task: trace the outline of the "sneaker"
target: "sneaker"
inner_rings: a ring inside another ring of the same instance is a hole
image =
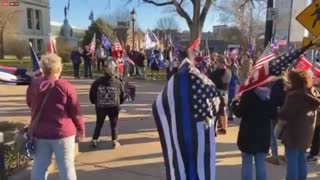
[[[318,161],[318,157],[317,156],[313,156],[309,155],[308,157],[307,155],[307,163],[317,163]]]
[[[113,143],[112,147],[114,148],[112,149],[116,149],[120,147],[121,145],[118,140],[114,140]]]
[[[93,140],[91,141],[91,145],[93,148],[97,148],[99,141],[100,140]]]
[[[276,165],[280,165],[280,161],[279,158],[275,158],[271,156],[270,156],[266,158],[266,161],[269,163]]]

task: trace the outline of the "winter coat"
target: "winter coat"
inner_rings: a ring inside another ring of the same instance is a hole
[[[282,106],[285,100],[286,94],[285,90],[284,89],[284,82],[283,78],[276,80],[273,84],[271,88],[270,100],[271,104],[271,109],[272,117],[270,118],[276,122],[278,119],[278,108]]]
[[[306,90],[307,89],[298,89],[290,91],[287,94],[284,104],[280,110],[279,115],[279,119],[284,121],[287,123],[282,140],[282,142],[285,146],[301,150],[305,150],[309,148],[311,144],[314,133],[315,127],[316,114],[316,110],[320,105],[320,100],[316,97],[314,88]]]
[[[240,102],[235,102],[232,104],[232,108],[235,115],[239,118],[241,118],[240,127],[238,135],[237,145],[241,152],[250,154],[263,153],[267,153],[269,149],[270,145],[270,132],[271,134],[270,127],[271,129],[270,116],[271,114],[269,110],[270,102],[266,92],[265,95],[261,95],[255,90],[251,90],[244,93],[240,98]]]
[[[114,77],[110,77],[109,75],[104,75],[106,76],[101,77],[92,83],[89,96],[91,103],[96,105],[96,107],[102,108],[119,107],[124,101],[124,89],[123,85],[120,80]]]

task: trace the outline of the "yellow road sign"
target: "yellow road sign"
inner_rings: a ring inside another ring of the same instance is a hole
[[[320,0],[314,0],[312,4],[310,5],[299,14],[296,18],[296,20],[302,24],[308,31],[316,37],[320,35]]]
[[[311,41],[315,39],[311,38],[304,38],[303,41],[303,47],[304,47],[310,44]],[[320,47],[320,38],[317,38],[316,41],[317,45],[312,46],[311,49],[319,49]]]

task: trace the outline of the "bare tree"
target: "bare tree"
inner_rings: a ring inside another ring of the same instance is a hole
[[[156,27],[161,30],[164,31],[173,30],[177,30],[179,29],[179,25],[177,21],[172,17],[164,17],[160,18],[157,22],[157,26]]]
[[[229,4],[225,3],[223,5],[219,6],[219,9],[222,13],[220,21],[226,23],[224,22],[228,22],[232,23],[240,30],[242,38],[239,38],[243,40],[242,42],[241,42],[243,46],[247,47],[253,41],[258,37],[258,34],[264,31],[264,23],[262,20],[262,16],[264,16],[264,13],[266,9],[265,5],[261,3],[253,3],[252,5],[244,6],[242,5],[250,1],[244,0],[234,0],[233,2]],[[243,7],[241,8],[239,10],[239,7]]]
[[[184,18],[187,23],[190,30],[190,43],[197,39],[201,35],[204,24],[208,13],[213,4],[214,0],[142,0],[142,2],[154,5],[160,7],[166,6],[173,7],[175,8],[175,12],[183,18]],[[193,7],[191,8],[187,8],[186,5],[190,5],[189,4]],[[194,12],[190,13],[188,13],[188,9],[190,9]],[[135,0],[126,0],[127,2],[131,2]]]
[[[5,28],[14,20],[17,20],[14,18],[16,14],[20,12],[19,10],[14,10],[16,11],[1,11],[0,16],[0,59],[4,59],[4,36],[3,38]],[[15,22],[16,24],[18,23],[16,22]]]

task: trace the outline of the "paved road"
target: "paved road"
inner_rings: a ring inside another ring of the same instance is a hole
[[[102,137],[103,142],[99,148],[95,150],[90,148],[89,144],[94,126],[95,122],[95,118],[94,107],[89,103],[88,96],[88,90],[92,81],[87,80],[72,81],[78,92],[81,103],[82,110],[86,118],[87,136],[86,140],[80,144],[81,155],[76,160],[78,180],[86,180],[90,179],[101,180],[122,180],[133,179],[146,180],[165,179],[165,171],[161,149],[151,110],[151,105],[154,99],[161,90],[164,82],[138,81],[134,83],[137,87],[137,97],[135,103],[126,103],[122,107],[125,112],[121,112],[119,125],[120,139],[123,146],[116,150],[111,149],[109,125],[107,121],[103,128]],[[217,141],[217,180],[240,180],[241,162],[240,154],[236,145],[236,141],[238,130],[237,122],[230,125],[227,136],[218,136]],[[0,121],[9,121],[24,122],[28,120],[29,111],[26,107],[24,98],[25,88],[21,87],[6,86],[0,85]],[[267,168],[269,180],[283,180],[285,173],[285,163],[280,166],[275,166],[268,164]],[[320,179],[320,165],[310,165],[308,179],[312,180],[316,180]],[[57,173],[50,175],[49,180],[58,180]],[[283,153],[282,147],[280,152]]]

